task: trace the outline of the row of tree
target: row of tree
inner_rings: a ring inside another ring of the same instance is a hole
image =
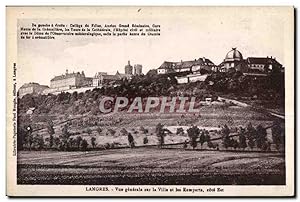
[[[248,147],[252,150],[255,148],[265,151],[271,151],[271,144],[274,144],[278,151],[284,144],[284,131],[279,122],[275,121],[271,127],[272,135],[272,143],[269,139],[268,141],[266,128],[259,125],[255,128],[250,122],[245,128],[240,127],[238,131],[233,134],[230,128],[225,123],[220,132],[222,138],[217,138],[211,139],[209,132],[204,129],[200,129],[196,126],[192,126],[186,130],[189,141],[185,141],[183,147],[187,148],[189,144],[193,149],[197,148],[199,142],[202,149],[204,143],[207,143],[207,147],[219,150],[219,145],[216,140],[220,139],[224,148],[227,149],[239,149],[244,150]],[[26,129],[19,128],[18,133],[18,149],[22,150],[25,148],[30,150],[33,149],[39,150],[48,149],[55,149],[65,151],[69,151],[80,150],[84,151],[88,149],[89,145],[88,141],[80,136],[72,134],[68,129],[68,125],[66,124],[62,127],[61,135],[55,137],[55,132],[53,123],[49,122],[47,130],[49,137],[45,138],[38,134],[33,136],[31,127],[27,127]],[[170,134],[172,134],[171,131],[166,128],[160,123],[156,125],[155,133],[157,137],[159,149],[165,145],[165,137]],[[133,135],[124,128],[119,132],[123,135],[127,135],[128,139],[128,145],[132,148],[134,148],[136,144]],[[97,145],[96,138],[91,136],[90,143],[91,148],[95,149]],[[177,128],[176,135],[185,135],[183,128]],[[148,129],[140,126],[140,130],[145,134],[148,134]],[[144,145],[148,143],[148,139],[146,136],[143,140]],[[103,148],[113,148],[115,145],[108,145]]]

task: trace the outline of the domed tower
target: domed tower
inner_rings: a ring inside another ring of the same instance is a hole
[[[232,50],[231,50],[227,53],[225,58],[223,62],[223,68],[222,66],[223,71],[227,71],[232,68],[233,69],[237,71],[244,71],[246,67],[243,57],[240,51],[237,50],[237,48],[232,48]]]
[[[242,61],[243,59],[243,57],[240,51],[239,52],[236,48],[232,48],[232,50],[228,52],[224,60],[224,62],[229,62]]]

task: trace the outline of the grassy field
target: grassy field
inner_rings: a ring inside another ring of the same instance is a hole
[[[234,106],[224,106],[219,103],[218,105],[202,106],[199,114],[182,114],[176,113],[172,114],[168,113],[127,113],[123,112],[104,115],[92,116],[88,116],[91,118],[101,118],[97,125],[88,126],[85,124],[78,126],[74,123],[69,127],[69,131],[73,133],[78,133],[78,135],[73,135],[72,138],[80,136],[88,141],[89,145],[87,146],[91,148],[91,139],[92,137],[96,138],[96,147],[102,148],[107,143],[111,144],[115,143],[117,145],[124,146],[128,145],[127,135],[122,135],[120,131],[125,129],[132,134],[137,146],[144,145],[143,140],[146,136],[148,139],[148,144],[158,144],[155,132],[155,128],[158,123],[161,123],[175,135],[170,135],[166,137],[165,142],[167,144],[182,142],[189,139],[186,133],[186,129],[192,125],[195,125],[202,129],[211,130],[220,130],[223,125],[226,124],[231,128],[243,126],[244,128],[250,121],[255,127],[260,124],[264,127],[272,125],[274,119],[271,117],[265,114],[254,111],[251,108]],[[54,128],[55,132],[54,136],[58,137],[62,134],[61,132],[64,124],[56,124]],[[46,138],[50,138],[46,128],[36,132],[34,132],[34,135],[39,134]],[[176,129],[181,127],[185,130],[185,134],[181,136],[176,135]],[[149,131],[147,134],[142,133],[139,128],[142,126]],[[109,134],[108,129],[116,131],[115,135]],[[271,139],[270,129],[267,131],[268,135],[268,139]],[[216,138],[215,133],[210,133],[211,138]],[[97,128],[102,128],[102,133],[97,132]],[[91,132],[90,134],[86,133],[88,128]],[[54,123],[60,122],[57,119]],[[117,123],[116,120],[123,120]],[[49,144],[47,140],[45,144]]]
[[[207,151],[175,149],[141,148],[133,149],[118,149],[98,151],[82,152],[31,151],[22,151],[18,153],[18,184],[87,184],[91,185],[100,184],[112,185],[117,184],[135,185],[139,184],[146,185],[170,185],[174,184],[191,185],[244,184],[266,185],[271,184],[285,184],[285,174],[284,155],[279,153],[243,152]]]

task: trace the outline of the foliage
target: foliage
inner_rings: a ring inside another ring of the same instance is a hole
[[[155,132],[158,139],[160,149],[161,148],[162,148],[164,144],[164,139],[167,134],[168,130],[164,128],[164,125],[160,123],[159,122],[156,126]]]
[[[180,128],[177,128],[176,134],[179,135],[183,135],[184,134],[184,130],[181,126]]]
[[[257,133],[256,140],[256,144],[259,149],[262,149],[265,144],[267,140],[267,133],[265,128],[264,128],[260,125],[258,125],[256,131],[257,131],[256,135]]]
[[[274,121],[273,126],[271,130],[272,130],[272,138],[273,142],[275,145],[277,150],[279,150],[280,146],[281,145],[283,144],[284,146],[284,138],[285,138],[283,134],[283,129],[281,127],[279,122],[278,121]]]
[[[91,139],[91,144],[94,149],[96,146],[96,139],[97,138],[93,137]]]
[[[82,151],[86,151],[88,146],[88,143],[84,138],[81,142],[81,149]]]
[[[239,133],[239,148],[242,148],[244,150],[247,146],[246,137],[244,133],[245,133],[244,129],[242,127]]]
[[[194,150],[197,146],[197,138],[198,138],[200,133],[200,129],[196,126],[192,126],[191,128],[187,129],[188,136],[190,139],[190,144]],[[203,143],[202,143],[200,139],[201,147]],[[204,133],[200,134],[203,135],[203,134]],[[204,139],[204,136],[203,137]]]
[[[148,143],[148,139],[149,138],[145,137],[143,139],[143,144],[147,144]]]
[[[134,138],[131,134],[132,133],[128,133],[127,138],[128,136],[128,141],[130,148],[134,148],[135,147]]]

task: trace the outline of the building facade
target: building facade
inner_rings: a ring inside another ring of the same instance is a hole
[[[283,71],[283,66],[275,59],[277,58],[266,56],[268,57],[248,57],[246,60],[246,62],[248,66],[249,71],[247,72],[252,72],[254,73],[259,72],[263,72],[267,73],[275,70],[276,71]]]
[[[131,74],[132,76],[133,72],[133,66],[130,65],[130,61],[128,61],[128,63],[125,67],[125,74]]]
[[[135,64],[134,67],[134,75],[142,75],[142,65],[138,64]]]
[[[243,58],[243,57],[240,51],[239,52],[236,48],[232,48],[232,50],[227,53],[224,60],[223,61],[219,66],[218,70],[221,72],[227,72],[232,70],[233,71],[241,71],[243,72],[247,70],[247,65]]]
[[[158,74],[164,74],[178,72],[190,72],[196,74],[201,73],[205,73],[210,72],[215,69],[215,64],[210,60],[204,57],[201,58],[189,61],[171,62],[169,62],[165,61],[157,70]]]
[[[221,72],[235,71],[239,71],[245,73],[266,73],[270,72],[274,70],[282,71],[283,69],[282,65],[274,58],[272,56],[270,57],[248,57],[247,59],[243,59],[242,53],[235,48],[231,48],[233,49],[227,53],[223,62],[218,66],[217,70]]]
[[[81,72],[73,73],[68,73],[68,70],[66,70],[66,74],[61,75],[57,76],[50,80],[50,88],[56,91],[62,91],[70,89],[78,88],[87,86],[92,83],[92,79],[90,78],[87,79],[83,71],[80,73]]]
[[[118,80],[119,80],[118,76],[114,75],[108,75],[107,73],[103,72],[99,72],[97,73],[96,73],[93,79],[92,85],[95,87],[102,87],[102,86],[111,84]]]

